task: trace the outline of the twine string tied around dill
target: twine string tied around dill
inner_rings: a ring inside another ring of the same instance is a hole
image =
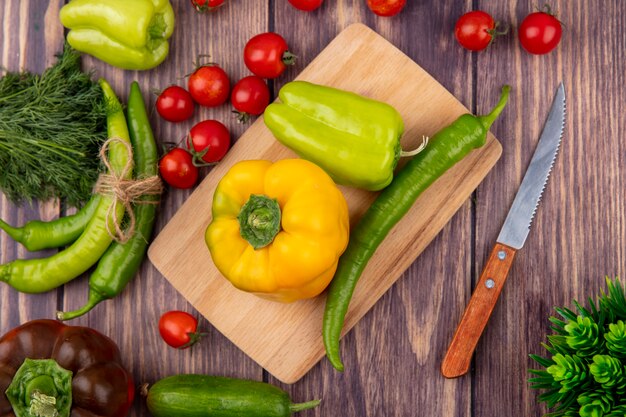
[[[132,146],[126,141],[118,137],[111,137],[103,143],[99,155],[108,172],[100,175],[94,187],[94,192],[103,195],[110,195],[115,197],[114,201],[108,208],[106,219],[106,228],[110,237],[120,244],[124,244],[134,235],[136,220],[132,204],[159,204],[159,199],[146,199],[145,196],[161,196],[163,189],[161,179],[156,175],[144,178],[130,179],[125,178],[134,167]],[[127,162],[118,175],[112,167],[107,155],[108,146],[113,142],[120,143],[126,148],[127,156]],[[117,208],[120,203],[124,206],[124,212],[128,217],[128,224],[124,229],[122,222],[124,215],[118,218],[117,213]]]

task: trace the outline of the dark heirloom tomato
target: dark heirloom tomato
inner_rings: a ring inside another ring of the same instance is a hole
[[[0,340],[0,393],[4,393],[11,383],[20,367],[26,359],[52,359],[62,368],[72,372],[71,387],[72,394],[71,417],[125,417],[134,398],[134,387],[131,374],[122,367],[119,349],[111,339],[92,329],[85,327],[68,326],[53,320],[33,320],[6,333]],[[13,408],[6,395],[0,395],[0,416],[14,416]],[[32,389],[42,377],[23,381],[23,387]],[[64,394],[61,390],[55,396],[57,400]]]

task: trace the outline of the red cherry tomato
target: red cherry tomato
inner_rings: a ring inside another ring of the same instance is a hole
[[[228,98],[230,90],[230,82],[226,73],[223,69],[216,65],[203,65],[195,70],[188,79],[188,90],[195,101],[202,106],[213,107],[223,104]]]
[[[196,343],[203,334],[197,332],[197,322],[196,318],[186,312],[173,310],[165,313],[159,318],[159,332],[163,340],[169,345],[175,348],[181,349],[185,349]]]
[[[168,87],[160,93],[156,101],[156,107],[157,111],[162,118],[171,122],[180,122],[188,119],[193,116],[195,106],[191,95],[188,91],[181,87],[173,85]]]
[[[295,61],[295,56],[288,51],[288,46],[284,38],[276,33],[269,32],[257,35],[250,39],[245,46],[244,51],[244,60],[245,64],[252,73],[263,78],[275,78],[281,75],[285,70],[287,65],[292,65]]]
[[[198,169],[193,163],[193,157],[189,152],[181,148],[173,148],[160,159],[159,166],[159,171],[163,179],[170,185],[177,188],[186,189],[193,187],[196,183],[198,178]]]
[[[191,0],[192,5],[194,6],[195,10],[201,13],[204,13],[212,11],[223,4],[225,0]]]
[[[193,154],[206,163],[214,163],[222,159],[230,148],[230,133],[224,124],[216,120],[206,120],[198,123],[191,128],[190,133],[187,139],[187,145]]]
[[[239,81],[233,88],[231,98],[231,102],[238,114],[239,112],[238,120],[241,122],[247,122],[249,115],[260,115],[269,104],[270,98],[269,88],[263,79],[257,76],[247,76]]]
[[[535,54],[545,54],[553,50],[559,44],[562,34],[562,27],[560,22],[550,11],[548,7],[546,12],[538,12],[532,13],[525,17],[521,23],[518,32],[520,42],[523,48],[530,53]]]
[[[479,51],[485,49],[490,44],[497,33],[496,28],[497,25],[493,17],[484,11],[477,10],[463,14],[457,21],[455,27],[455,36],[460,45],[469,50],[474,51]]]
[[[294,6],[296,8],[303,11],[312,11],[318,8],[322,5],[323,1],[324,0],[288,0],[290,4]]]
[[[379,16],[383,16],[387,17],[397,15],[404,8],[406,4],[406,0],[367,0],[367,4],[370,10]]]

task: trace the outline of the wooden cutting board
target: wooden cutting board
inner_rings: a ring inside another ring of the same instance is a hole
[[[325,355],[321,336],[325,294],[313,299],[284,304],[268,301],[236,289],[216,270],[204,241],[204,232],[210,221],[213,192],[220,179],[235,162],[247,159],[265,159],[273,161],[297,156],[276,141],[260,117],[238,140],[222,162],[210,172],[157,237],[149,248],[149,259],[171,284],[214,326],[266,370],[285,383],[293,383],[299,379]],[[403,53],[372,30],[361,24],[354,24],[342,31],[296,78],[348,90],[389,103],[401,112],[406,128],[402,141],[404,149],[413,149],[420,143],[423,135],[431,135],[468,110],[434,79]],[[356,288],[347,316],[343,334],[350,330],[404,272],[463,204],[497,161],[501,153],[501,145],[490,133],[486,145],[474,151],[450,170],[423,193],[406,216],[392,229],[367,266]],[[371,192],[341,187],[349,205],[351,225],[355,224],[377,195]],[[357,365],[346,362],[347,367]]]

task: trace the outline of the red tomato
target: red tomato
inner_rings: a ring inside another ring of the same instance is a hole
[[[224,0],[191,0],[191,2],[194,7],[198,12],[203,13],[211,11],[220,6],[224,3]]]
[[[312,11],[318,8],[322,5],[323,1],[324,0],[288,0],[290,4],[294,6],[296,8],[303,11]]]
[[[160,159],[159,166],[159,171],[163,179],[170,185],[177,188],[186,189],[193,187],[196,183],[198,178],[198,169],[193,163],[193,157],[189,152],[181,148],[173,148]]]
[[[230,82],[226,73],[223,69],[216,65],[203,65],[195,70],[188,79],[188,89],[192,97],[198,104],[209,107],[213,107],[223,104],[228,98],[230,90]]]
[[[288,51],[288,46],[284,38],[276,33],[269,32],[257,35],[250,39],[245,46],[244,51],[244,61],[249,70],[254,74],[263,78],[275,78],[281,75],[285,70],[287,65],[292,65],[295,61],[295,56]]]
[[[196,157],[207,163],[214,163],[222,159],[230,148],[230,133],[224,124],[216,120],[206,120],[198,123],[191,128],[190,133],[187,139],[187,146]]]
[[[156,107],[157,111],[162,118],[171,122],[180,122],[188,119],[193,116],[195,106],[191,95],[188,91],[181,87],[173,85],[168,87],[160,93],[156,101]]]
[[[518,33],[520,42],[524,49],[533,54],[545,54],[553,50],[559,44],[562,34],[562,27],[560,22],[550,11],[548,7],[546,12],[538,12],[532,13],[525,17],[520,25]]]
[[[246,122],[250,115],[260,115],[269,104],[270,98],[269,88],[263,79],[257,76],[247,76],[240,80],[233,88],[231,98],[231,102],[239,115],[238,120],[241,122]]]
[[[469,50],[474,51],[479,51],[485,49],[490,44],[497,33],[496,28],[497,25],[493,17],[484,11],[477,10],[463,14],[457,21],[455,27],[455,36],[460,45]]]
[[[367,0],[367,4],[371,11],[380,16],[393,16],[397,14],[404,8],[406,4],[406,0]]]
[[[175,348],[185,349],[196,343],[203,334],[197,332],[197,320],[191,315],[185,312],[175,310],[164,313],[159,320],[159,332],[163,340],[169,345]]]

